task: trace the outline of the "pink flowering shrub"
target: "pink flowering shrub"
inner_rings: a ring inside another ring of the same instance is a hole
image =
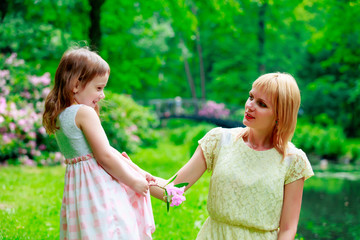
[[[230,110],[225,107],[225,104],[221,103],[220,104],[213,101],[207,101],[198,112],[198,115],[201,116],[208,117],[221,118],[225,118],[229,116],[230,112]]]
[[[7,57],[0,55],[0,164],[5,164],[9,162],[16,164],[22,164],[34,166],[37,165],[48,165],[60,163],[62,156],[57,150],[55,139],[47,135],[42,123],[42,113],[44,106],[44,101],[50,90],[49,86],[51,81],[49,72],[38,76],[36,71],[26,66],[23,60],[17,58],[17,54],[14,53]]]
[[[38,70],[31,68],[25,64],[23,60],[19,60],[15,53],[7,57],[0,54],[0,164],[5,164],[10,163],[14,164],[37,165],[51,165],[63,163],[63,157],[59,152],[57,144],[53,135],[49,136],[42,125],[42,115],[44,107],[44,102],[46,97],[50,91],[50,86],[51,78],[49,73],[38,74]],[[108,92],[105,100],[101,102],[102,105],[100,111],[103,126],[112,145],[121,151],[132,152],[136,151],[140,145],[145,146],[155,145],[158,138],[157,134],[154,130],[154,126],[158,125],[159,121],[156,116],[147,109],[139,105],[129,96],[122,95]]]

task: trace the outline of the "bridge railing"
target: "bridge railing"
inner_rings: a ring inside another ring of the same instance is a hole
[[[204,121],[211,122],[215,124],[220,126],[229,127],[242,126],[242,121],[244,109],[236,106],[227,106],[221,103],[217,103],[213,101],[209,101],[189,99],[184,99],[177,97],[173,99],[153,99],[148,101],[147,105],[151,107],[159,117],[160,119],[175,118],[182,118],[191,119],[199,121]]]

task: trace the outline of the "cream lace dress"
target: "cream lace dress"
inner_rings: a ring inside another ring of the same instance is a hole
[[[197,236],[197,240],[226,240],[230,239],[245,240],[276,240],[282,207],[284,185],[304,177],[306,179],[314,174],[310,164],[304,152],[289,143],[288,154],[284,160],[275,148],[264,151],[256,151],[247,146],[242,138],[236,138],[244,128],[234,128],[230,129],[214,128],[203,137],[199,142],[205,157],[208,171],[212,171],[207,206],[209,216]]]

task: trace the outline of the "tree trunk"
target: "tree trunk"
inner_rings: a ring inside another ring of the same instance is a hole
[[[200,75],[201,83],[201,87],[202,99],[205,100],[206,98],[206,93],[205,82],[206,84],[205,78],[205,74],[203,62],[202,49],[200,38],[200,32],[198,27],[196,30],[196,42],[199,59]],[[193,14],[197,17],[197,14],[196,9],[194,6],[192,9]]]
[[[258,27],[259,25],[258,40],[259,47],[258,56],[258,70],[260,74],[260,75],[265,73],[266,72],[265,57],[264,47],[265,43],[265,18],[267,7],[267,3],[265,2],[260,6],[259,11],[259,18]]]
[[[1,17],[0,15],[1,23],[4,19],[6,14],[7,14],[8,8],[8,1],[6,0],[1,0],[0,3],[0,7]]]
[[[187,78],[191,91],[192,97],[195,100],[197,100],[196,92],[195,87],[194,81],[191,74],[190,69],[187,58],[186,53],[185,54],[184,49],[185,45],[183,40],[181,37],[180,41],[181,43],[184,47],[182,49],[182,53],[184,60],[184,65]]]
[[[101,29],[100,25],[101,13],[101,6],[104,4],[105,0],[89,0],[89,3],[91,7],[90,14],[90,23],[89,36],[91,47],[95,49],[95,50],[99,50],[101,47]]]

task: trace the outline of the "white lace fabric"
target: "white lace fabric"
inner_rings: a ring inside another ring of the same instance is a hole
[[[208,197],[207,207],[210,216],[199,233],[197,239],[276,239],[282,206],[284,185],[304,177],[306,179],[314,175],[311,166],[304,152],[289,143],[288,154],[283,161],[281,156],[274,148],[264,151],[257,151],[250,148],[245,144],[242,138],[237,138],[242,128],[225,129],[221,128],[214,128],[203,137],[199,142],[206,160],[207,169],[212,172]]]

